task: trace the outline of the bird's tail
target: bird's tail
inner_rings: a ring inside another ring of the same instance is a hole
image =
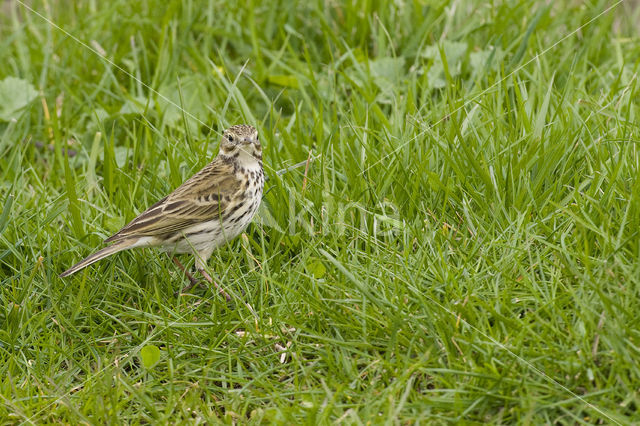
[[[118,252],[132,248],[136,246],[137,239],[129,239],[125,240],[122,240],[110,246],[104,248],[92,254],[59,275],[61,277],[65,277],[74,273],[106,257]]]

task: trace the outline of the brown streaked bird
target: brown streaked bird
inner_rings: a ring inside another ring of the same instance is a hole
[[[215,285],[229,299],[228,295],[214,282],[205,270],[206,263],[215,249],[237,236],[249,225],[261,202],[264,183],[261,147],[256,129],[248,125],[234,125],[224,132],[218,154],[215,159],[170,194],[153,205],[104,242],[113,244],[94,253],[62,273],[59,277],[66,277],[99,260],[118,252],[138,247],[157,247],[171,254],[194,253],[196,267],[209,282]],[[187,273],[193,285],[196,280]],[[183,269],[175,257],[174,262]]]

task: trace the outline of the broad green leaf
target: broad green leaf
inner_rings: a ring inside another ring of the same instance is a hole
[[[404,67],[405,59],[402,57],[398,58],[386,57],[382,57],[369,62],[369,69],[375,84],[380,90],[380,93],[377,95],[376,100],[383,103],[390,103],[393,99],[397,91],[398,84],[405,74]]]
[[[18,117],[21,109],[25,107],[37,97],[38,93],[32,84],[24,80],[14,77],[8,77],[0,82],[0,121],[9,121]]]
[[[477,72],[481,71],[485,68],[490,69],[497,69],[499,62],[502,58],[502,50],[498,47],[499,48],[490,47],[490,48],[483,50],[470,53],[469,58],[470,65],[471,69]]]
[[[143,97],[138,96],[131,98],[127,99],[120,109],[120,114],[144,114],[148,109],[152,109],[154,105],[153,100]]]
[[[307,272],[308,271],[314,278],[318,279],[321,278],[325,275],[326,271],[326,268],[322,262],[318,260],[314,260],[310,262],[306,265]]]
[[[397,58],[387,57],[383,57],[370,61],[369,65],[370,71],[377,83],[378,81],[389,82],[397,82],[404,74],[404,67],[405,59],[402,57]]]
[[[444,65],[441,58],[438,45],[430,45],[423,51],[422,56],[434,60],[428,72],[429,86],[432,88],[441,88],[446,85],[446,81],[444,73]],[[450,74],[453,78],[461,73],[461,65],[463,57],[467,50],[467,44],[463,42],[451,42],[445,40],[442,45]]]
[[[205,121],[208,114],[207,105],[208,96],[205,84],[199,77],[192,76],[179,79],[179,84],[177,80],[161,86],[158,92],[161,94],[156,97],[158,108],[162,114],[164,123],[170,127],[181,126],[185,116],[191,132],[195,134],[201,125],[201,121]],[[182,93],[182,100],[180,96],[180,90]],[[185,112],[183,116],[182,108]]]
[[[153,368],[157,364],[160,359],[161,351],[157,346],[153,345],[145,345],[140,351],[140,357],[144,368],[149,369]]]

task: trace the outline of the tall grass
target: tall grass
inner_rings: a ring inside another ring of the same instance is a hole
[[[7,423],[225,422],[328,423],[638,423],[640,272],[639,90],[638,85],[640,8],[633,2],[420,2],[229,2],[22,1],[5,1],[0,22],[0,123],[0,395],[0,417]],[[264,144],[268,182],[260,216],[245,234],[214,254],[209,263],[212,275],[236,298],[231,306],[211,288],[173,296],[187,280],[164,254],[148,249],[118,254],[64,280],[56,276],[212,159],[223,127],[244,122],[257,126]],[[310,157],[310,167],[275,173]],[[252,304],[256,318],[238,299]]]

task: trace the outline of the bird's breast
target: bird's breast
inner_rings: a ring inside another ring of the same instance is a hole
[[[243,184],[244,189],[243,194],[245,198],[261,198],[264,185],[264,175],[262,165],[257,162],[255,163],[238,167],[238,178]]]

